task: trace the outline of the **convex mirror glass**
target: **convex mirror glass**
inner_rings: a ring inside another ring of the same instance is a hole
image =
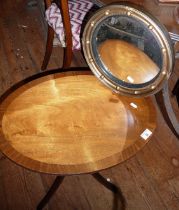
[[[89,20],[85,27],[82,39],[83,50],[87,63],[93,72],[103,83],[117,92],[127,95],[143,96],[155,93],[161,89],[166,80],[168,80],[173,68],[174,59],[173,48],[168,32],[162,24],[151,15],[135,5],[126,3],[114,4],[106,6],[98,10]]]

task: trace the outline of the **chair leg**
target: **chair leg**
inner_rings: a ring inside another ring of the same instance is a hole
[[[178,105],[179,107],[179,79],[178,79],[173,90],[172,89],[172,94],[176,96]]]
[[[70,68],[72,61],[73,53],[71,48],[66,47],[65,49],[64,47],[64,52],[63,63],[62,68]]]
[[[44,58],[41,68],[42,71],[46,70],[48,64],[50,59],[51,54],[52,54],[53,45],[54,33],[54,29],[53,31],[52,27],[48,26],[48,32],[46,45],[46,49]]]

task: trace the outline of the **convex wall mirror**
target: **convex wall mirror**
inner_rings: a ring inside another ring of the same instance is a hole
[[[164,26],[151,15],[147,12],[135,5],[124,2],[117,4],[112,4],[101,8],[91,17],[85,27],[82,38],[83,49],[85,58],[90,68],[100,81],[118,93],[133,96],[144,96],[156,93],[161,89],[171,74],[174,62],[174,55],[172,43],[168,33]]]

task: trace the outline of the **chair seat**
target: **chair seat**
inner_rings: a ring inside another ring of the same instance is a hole
[[[68,1],[69,11],[70,15],[70,19],[72,32],[73,50],[79,50],[81,49],[80,34],[81,30],[81,26],[85,16],[90,9],[92,8],[93,4],[93,3],[87,0],[82,0],[76,1],[70,0],[72,1]],[[46,10],[45,15],[46,13],[46,19],[48,23],[54,30],[60,42],[62,47],[66,47],[65,40],[65,36],[63,24],[62,19],[61,12],[57,5],[54,3],[52,3],[50,7]]]

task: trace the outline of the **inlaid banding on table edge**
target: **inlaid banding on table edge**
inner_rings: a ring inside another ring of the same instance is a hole
[[[18,88],[3,101],[0,106],[1,113],[1,128],[3,137],[0,140],[0,146],[5,155],[17,163],[27,168],[45,173],[72,174],[88,173],[108,168],[118,164],[131,156],[148,142],[148,138],[145,142],[140,136],[144,130],[149,129],[153,133],[156,126],[155,114],[155,109],[150,98],[130,98],[113,93],[111,90],[99,83],[93,75],[77,72],[69,72],[66,74],[61,74],[47,75],[41,78],[37,78]],[[137,110],[130,106],[131,103],[138,104]],[[1,145],[6,145],[5,148]]]

